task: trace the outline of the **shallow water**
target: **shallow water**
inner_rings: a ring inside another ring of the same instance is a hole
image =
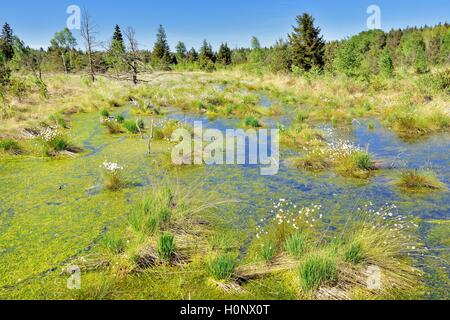
[[[129,208],[129,204],[140,198],[142,192],[159,178],[151,157],[147,155],[147,141],[126,135],[110,136],[100,124],[97,115],[83,114],[74,117],[72,136],[74,142],[85,149],[86,153],[77,158],[56,160],[25,157],[2,157],[0,163],[0,287],[14,286],[63,264],[69,258],[79,254],[91,246],[107,227],[111,228],[121,223]],[[268,217],[274,201],[281,198],[288,199],[299,205],[322,204],[325,218],[337,218],[343,221],[358,207],[370,201],[379,206],[389,203],[398,204],[399,213],[425,219],[421,232],[424,241],[436,256],[441,256],[445,260],[421,258],[417,260],[417,264],[423,265],[428,274],[431,287],[430,297],[448,297],[450,288],[448,282],[448,259],[439,240],[429,238],[436,225],[429,220],[450,220],[450,198],[448,192],[436,193],[425,195],[409,195],[401,192],[391,183],[396,177],[396,170],[381,170],[369,181],[360,181],[341,177],[331,173],[314,174],[288,168],[284,161],[293,151],[283,149],[280,171],[276,176],[261,176],[258,166],[247,165],[217,166],[208,166],[180,173],[177,177],[181,183],[187,185],[201,181],[205,193],[219,194],[226,198],[240,201],[219,209],[218,215],[230,221],[230,225],[243,231],[242,254],[254,235],[256,221]],[[401,140],[394,134],[379,125],[373,130],[369,130],[366,121],[355,121],[351,128],[334,129],[328,126],[323,126],[332,138],[346,138],[363,147],[367,146],[376,159],[381,159],[394,167],[407,167],[411,168],[432,167],[450,188],[450,137],[446,135],[436,135],[422,142],[408,143]],[[126,176],[131,182],[130,187],[120,192],[110,193],[102,190],[100,166],[104,160],[112,161],[125,165]],[[209,120],[205,117],[173,111],[166,117],[188,122],[202,121],[204,128],[215,128],[222,130],[239,126],[240,121],[235,119],[223,119]],[[263,120],[267,126],[275,126],[277,122],[288,125],[290,121],[288,116]],[[448,228],[439,234],[444,243],[449,237]],[[117,113],[127,110],[121,107]]]

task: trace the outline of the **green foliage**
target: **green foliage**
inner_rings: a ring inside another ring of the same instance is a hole
[[[291,63],[289,47],[287,43],[282,40],[278,40],[274,47],[270,56],[270,70],[275,73],[286,73],[290,72],[291,68]]]
[[[291,48],[291,54],[292,64],[306,71],[308,71],[314,66],[321,68],[324,66],[324,58],[325,42],[320,35],[321,29],[314,26],[314,18],[305,12],[302,16],[297,16],[297,25],[294,29],[293,33],[289,35],[289,39]]]
[[[100,111],[100,115],[104,118],[108,118],[110,115],[109,111],[107,109],[103,109]]]
[[[287,253],[294,257],[299,257],[303,255],[305,253],[307,246],[305,238],[300,234],[298,233],[294,233],[285,241],[284,248]]]
[[[277,247],[276,242],[270,239],[265,239],[261,244],[261,246],[259,250],[259,253],[264,261],[268,263],[272,262],[275,257],[277,249]]]
[[[208,262],[208,269],[210,276],[217,280],[228,280],[233,276],[236,265],[235,260],[231,255],[225,255],[225,254],[217,257]]]
[[[7,60],[5,61],[9,61],[13,58],[14,54],[14,49],[13,32],[10,26],[6,21],[3,26],[2,31],[0,37],[0,52],[4,57]]]
[[[67,123],[64,117],[60,114],[57,113],[50,116],[49,119],[51,121],[57,125],[62,128],[68,128]]]
[[[175,253],[175,245],[174,236],[173,234],[169,232],[165,232],[160,236],[158,244],[157,251],[159,258],[166,261],[170,261],[173,257]]]
[[[187,50],[186,46],[182,41],[178,42],[175,49],[176,49],[176,53],[177,63],[179,63],[183,61],[187,58]]]
[[[336,260],[332,257],[315,255],[311,255],[302,263],[299,269],[299,273],[300,281],[302,289],[306,292],[310,292],[317,289],[321,286],[326,284],[330,284],[337,280],[337,265]]]
[[[124,128],[131,133],[132,133],[136,134],[140,132],[140,128],[139,127],[136,123],[136,121],[132,120],[125,120],[123,124]]]
[[[158,30],[157,37],[152,54],[153,63],[159,68],[165,70],[169,69],[169,67],[174,61],[171,54],[169,45],[167,40],[167,36],[164,28],[161,24]]]
[[[230,65],[232,61],[231,60],[231,51],[228,46],[227,43],[222,43],[219,50],[217,57],[217,62],[222,64],[225,65]]]
[[[355,243],[351,243],[344,253],[344,257],[345,261],[353,264],[357,264],[361,263],[364,259],[364,252],[363,248],[361,244],[357,242],[353,242]]]
[[[394,70],[394,66],[393,61],[391,55],[389,51],[386,50],[381,54],[380,59],[380,74],[384,76],[390,78],[393,76]]]
[[[109,233],[104,236],[104,237],[101,242],[101,243],[106,249],[108,251],[113,254],[119,254],[123,252],[125,248],[125,243],[122,238],[116,235]]]
[[[119,114],[116,118],[117,122],[122,124],[123,122],[124,124],[125,118],[123,114]]]
[[[244,121],[245,126],[253,128],[256,128],[261,127],[261,126],[259,122],[255,117],[251,116],[247,117],[246,117]]]
[[[371,170],[372,166],[372,160],[370,154],[366,152],[356,152],[353,156],[353,158],[357,167],[358,168],[364,170]]]
[[[21,151],[21,149],[19,145],[16,141],[9,139],[5,140],[0,140],[0,150],[13,154],[19,154]]]

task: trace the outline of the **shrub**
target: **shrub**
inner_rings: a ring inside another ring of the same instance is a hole
[[[162,260],[169,261],[172,259],[175,253],[175,247],[174,236],[172,233],[166,232],[161,235],[161,236],[158,243],[158,250],[157,248],[158,255]]]
[[[301,265],[299,269],[299,275],[302,289],[307,292],[309,292],[318,289],[320,286],[334,282],[337,280],[337,265],[335,260],[330,257],[314,255],[307,258]]]
[[[306,249],[306,242],[302,235],[298,233],[296,233],[292,235],[285,241],[284,247],[285,251],[294,257],[299,257],[305,253]]]
[[[358,264],[364,260],[364,253],[362,245],[359,243],[355,242],[350,245],[346,250],[344,254],[344,258],[346,262],[352,263],[354,264]]]
[[[111,234],[106,234],[104,238],[102,240],[102,245],[110,252],[114,254],[119,254],[123,252],[125,248],[125,245],[123,240],[119,237],[115,235]]]
[[[235,261],[233,257],[229,255],[221,255],[216,258],[211,260],[208,264],[208,269],[210,276],[217,280],[228,280],[233,276],[236,265]]]

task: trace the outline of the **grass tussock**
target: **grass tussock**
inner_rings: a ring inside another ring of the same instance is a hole
[[[236,263],[234,258],[230,255],[227,254],[223,254],[219,256],[210,260],[208,264],[208,270],[209,274],[213,279],[218,280],[228,280],[232,278],[236,267]]]
[[[414,191],[426,191],[441,190],[446,189],[446,185],[439,180],[434,173],[430,171],[420,170],[406,170],[401,173],[399,180],[396,183],[397,186],[404,189]]]
[[[22,151],[22,150],[18,142],[14,140],[10,139],[5,139],[7,140],[0,140],[0,151],[2,151],[9,154],[16,155],[20,154]]]
[[[293,204],[284,200],[274,205],[274,218],[264,223],[265,227],[258,227],[257,237],[249,249],[249,260],[258,259],[260,245],[270,239],[275,245],[277,254],[270,265],[250,263],[239,268],[238,275],[246,279],[264,278],[280,274],[288,276],[290,282],[297,283],[300,297],[307,299],[351,299],[362,293],[368,299],[408,296],[413,292],[420,293],[423,288],[419,280],[420,272],[412,267],[409,256],[419,253],[423,246],[417,240],[416,233],[418,226],[414,221],[395,213],[396,205],[387,205],[377,209],[369,204],[352,213],[345,225],[335,231],[323,232],[323,217],[318,206],[299,209]],[[368,288],[368,270],[379,270],[383,281],[377,289]]]

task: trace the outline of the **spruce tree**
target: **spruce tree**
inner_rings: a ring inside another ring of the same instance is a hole
[[[112,40],[111,45],[106,57],[107,58],[107,62],[116,72],[125,71],[126,69],[126,64],[124,63],[124,59],[126,51],[126,48],[122,32],[119,26],[116,25]]]
[[[14,55],[14,47],[13,32],[11,28],[7,22],[3,26],[0,38],[0,50],[3,54],[4,58],[8,61],[12,59]]]
[[[222,64],[225,65],[230,65],[231,63],[232,53],[227,44],[228,43],[222,43],[219,50],[217,57],[217,61]]]
[[[215,62],[214,59],[215,61],[214,51],[213,53],[212,47],[205,39],[200,50],[199,59],[204,60],[209,60],[213,62]]]
[[[170,48],[168,44],[166,33],[164,28],[161,24],[160,26],[157,35],[157,39],[154,46],[153,53],[153,59],[154,57],[156,63],[160,64],[160,66],[165,67],[172,63],[172,57],[170,52]]]
[[[196,48],[191,48],[187,54],[187,57],[186,57],[189,62],[194,62],[198,60],[198,54],[196,50],[194,49]]]
[[[123,36],[120,28],[119,25],[116,25],[115,27],[115,31],[114,33],[111,47],[121,52],[125,52],[125,46]]]
[[[293,26],[294,32],[289,35],[289,38],[291,50],[291,57],[293,65],[298,67],[306,71],[308,71],[315,66],[321,68],[324,66],[324,58],[325,42],[320,34],[320,28],[314,26],[314,18],[306,13],[297,17],[297,27]]]
[[[200,50],[199,58],[200,68],[207,71],[213,71],[215,68],[215,56],[211,46],[205,39]]]

